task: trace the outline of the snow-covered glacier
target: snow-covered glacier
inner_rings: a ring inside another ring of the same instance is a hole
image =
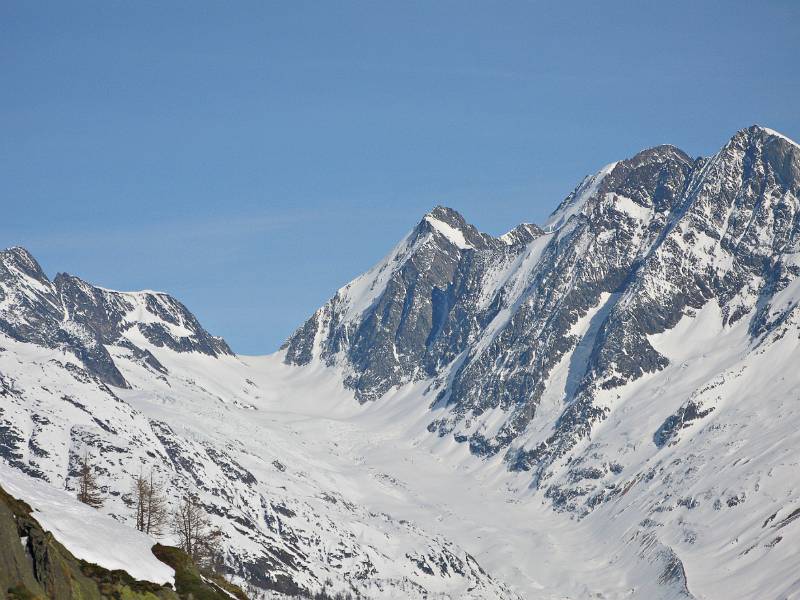
[[[152,469],[176,501],[193,493],[223,532],[227,574],[274,597],[308,595],[325,587],[366,598],[800,598],[797,552],[800,534],[800,285],[800,146],[771,130],[754,125],[737,133],[712,157],[692,158],[673,146],[659,146],[608,165],[578,184],[541,228],[526,222],[499,238],[481,232],[452,209],[437,207],[428,214],[372,269],[340,289],[271,356],[241,357],[205,329],[181,302],[161,292],[112,292],[65,273],[50,279],[26,250],[15,247],[0,253],[0,457],[17,478],[37,479],[59,489],[75,490],[79,458],[91,453],[106,500],[102,513],[132,524],[129,491],[135,474]]]

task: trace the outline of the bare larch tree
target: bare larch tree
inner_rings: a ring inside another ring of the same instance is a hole
[[[166,498],[162,492],[162,484],[155,478],[152,470],[147,478],[140,473],[134,482],[133,487],[134,508],[136,515],[136,525],[137,529],[155,537],[160,537],[164,534],[168,520],[168,514]]]
[[[186,552],[195,563],[205,566],[211,561],[216,552],[216,546],[221,533],[218,529],[212,527],[210,520],[202,507],[195,498],[184,498],[172,514],[172,529],[178,540],[179,547]]]
[[[78,488],[77,497],[79,501],[95,508],[99,508],[103,505],[103,501],[100,490],[91,460],[88,453],[84,453],[79,465],[78,474]]]

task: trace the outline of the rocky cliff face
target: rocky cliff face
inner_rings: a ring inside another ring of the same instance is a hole
[[[775,296],[797,278],[796,254],[798,250],[800,185],[800,147],[769,130],[753,127],[736,134],[712,159],[698,161],[662,219],[648,222],[654,234],[638,249],[636,261],[615,291],[616,297],[601,325],[574,400],[561,417],[559,430],[524,459],[528,467],[566,451],[577,437],[589,434],[592,423],[605,418],[609,410],[593,402],[595,391],[613,389],[667,366],[668,360],[651,345],[647,338],[674,328],[682,317],[714,300],[722,311],[724,325],[730,326],[749,313],[751,343],[758,344],[786,311]]]

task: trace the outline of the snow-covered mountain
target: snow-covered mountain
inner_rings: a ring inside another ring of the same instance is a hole
[[[50,281],[31,255],[18,247],[0,253],[0,457],[11,466],[60,488],[74,489],[77,459],[90,449],[108,497],[103,511],[131,522],[126,500],[132,476],[150,467],[168,484],[175,502],[186,492],[196,494],[225,533],[226,561],[233,576],[264,590],[303,595],[326,586],[372,598],[640,598],[785,598],[800,594],[796,549],[800,540],[800,376],[794,368],[800,355],[800,146],[772,130],[754,126],[739,132],[713,157],[693,159],[673,146],[659,146],[607,166],[583,181],[560,205],[542,228],[526,223],[497,238],[480,232],[451,209],[436,207],[373,268],[339,290],[272,357],[236,357],[222,339],[209,335],[183,305],[164,293],[107,291],[65,274]]]

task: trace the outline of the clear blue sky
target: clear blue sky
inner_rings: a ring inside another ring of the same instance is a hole
[[[738,129],[758,122],[800,139],[800,2],[307,2],[37,2],[1,0],[0,5],[0,246],[26,245],[49,272],[69,271],[105,287],[164,289],[185,301],[211,332],[225,336],[238,352],[270,352],[337,288],[374,263],[435,204],[453,206],[483,230],[497,235],[522,221],[540,222],[585,174],[647,146],[670,142],[695,155],[712,153]]]

